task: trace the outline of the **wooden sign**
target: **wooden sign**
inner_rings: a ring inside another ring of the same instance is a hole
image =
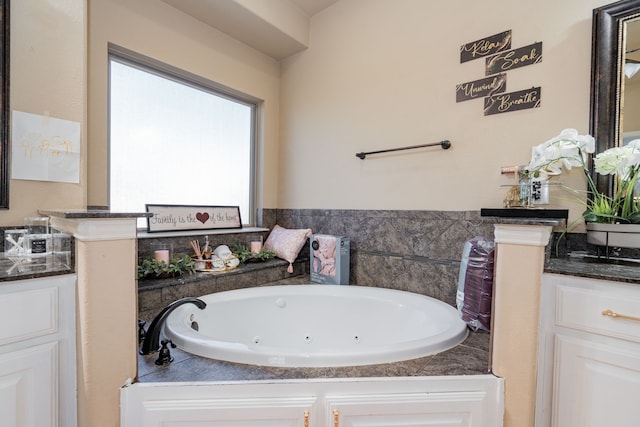
[[[514,92],[495,95],[485,98],[484,115],[489,115],[503,113],[520,110],[540,107],[541,97],[541,87],[535,87],[530,89]]]
[[[504,32],[480,39],[476,41],[465,44],[460,47],[460,64],[474,59],[480,58],[510,49],[511,47],[511,30],[509,30]]]
[[[511,70],[517,68],[538,63],[542,61],[542,42],[538,42],[531,45],[505,52],[499,53],[486,59],[486,69],[485,74],[490,75]]]
[[[506,73],[502,73],[500,74],[470,82],[458,84],[456,88],[456,102],[460,102],[473,99],[484,97],[503,92],[506,90]]]
[[[154,214],[147,219],[147,232],[154,232],[178,231],[191,230],[230,229],[242,228],[242,224],[240,214],[240,210],[238,206],[204,206],[182,205],[156,205],[146,204],[146,211]]]

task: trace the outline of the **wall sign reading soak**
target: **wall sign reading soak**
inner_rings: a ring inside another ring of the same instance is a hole
[[[538,63],[542,61],[542,42],[538,42],[531,45],[505,52],[499,53],[486,59],[486,70],[485,74],[488,75],[511,70],[517,68]]]
[[[147,232],[190,230],[231,229],[243,228],[240,215],[240,210],[238,206],[208,206],[186,205],[160,205],[146,204],[146,211],[154,214],[147,219]]]
[[[457,85],[456,90],[456,102],[459,102],[491,95],[503,92],[506,90],[506,73],[502,73],[497,75],[478,80]]]
[[[484,115],[489,115],[539,107],[541,98],[541,87],[535,87],[531,89],[496,95],[485,98]]]
[[[465,44],[460,47],[460,64],[465,62],[497,53],[511,48],[511,29],[498,34],[487,37]]]

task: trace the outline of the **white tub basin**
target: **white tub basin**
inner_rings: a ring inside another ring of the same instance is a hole
[[[183,350],[198,355],[215,359],[256,365],[286,367],[316,367],[349,366],[396,362],[420,357],[444,351],[461,343],[467,336],[467,328],[455,308],[441,301],[423,295],[371,286],[305,285],[265,286],[210,294],[199,298],[208,304],[203,311],[191,304],[182,305],[168,316],[164,330],[165,335]]]

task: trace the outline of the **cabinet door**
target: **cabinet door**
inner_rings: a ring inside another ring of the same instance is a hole
[[[145,400],[142,407],[137,410],[128,410],[126,405],[122,412],[122,427],[200,427],[205,425],[209,427],[316,427],[316,415],[314,409],[315,397],[242,397],[238,396],[207,399],[153,399]]]
[[[365,427],[372,426],[383,427],[387,426],[420,427],[426,426],[433,427],[462,427],[499,425],[496,419],[494,424],[488,420],[484,410],[487,393],[480,391],[472,392],[411,393],[364,395],[327,396],[325,417],[328,421],[327,427]]]
[[[627,427],[636,427],[640,425],[640,406],[637,401],[640,394],[640,345],[633,343],[609,341],[604,342],[596,339],[585,339],[559,334],[556,337],[555,349],[557,370],[555,376],[552,408],[554,427],[600,427],[604,426]]]
[[[55,367],[57,359],[57,343],[49,343],[0,355],[0,425],[8,427],[52,427],[57,426],[57,390],[58,380]]]

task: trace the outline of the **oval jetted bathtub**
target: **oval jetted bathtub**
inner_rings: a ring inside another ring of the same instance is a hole
[[[408,292],[374,287],[308,284],[304,285],[266,286],[215,293],[199,297],[208,304],[203,311],[191,304],[182,305],[168,315],[163,333],[179,347],[190,353],[209,358],[255,365],[285,367],[320,367],[351,366],[394,362],[422,357],[449,349],[464,341],[467,336],[467,328],[455,308],[441,301],[425,296]]]

